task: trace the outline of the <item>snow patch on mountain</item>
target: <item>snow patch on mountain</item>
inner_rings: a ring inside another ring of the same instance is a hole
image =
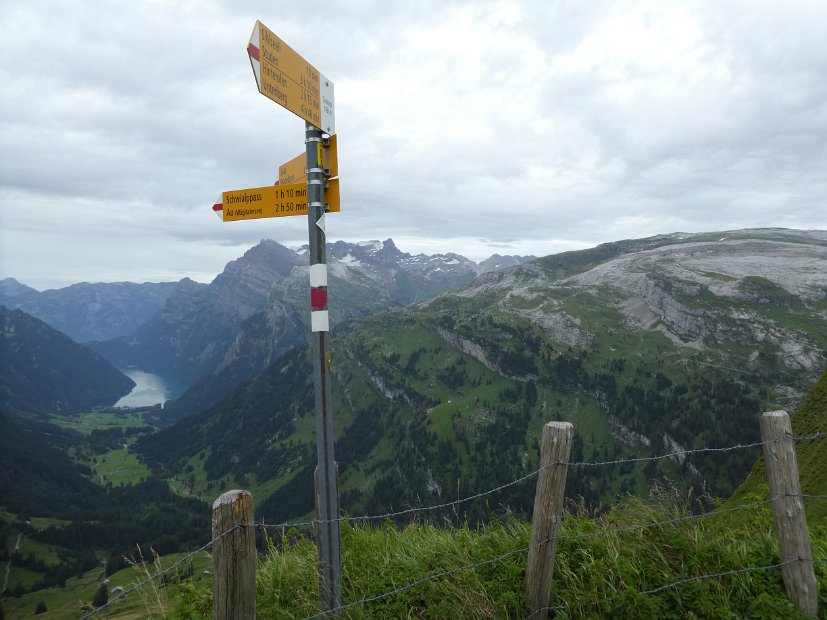
[[[363,267],[364,263],[352,255],[349,253],[340,259],[339,259],[342,263],[354,268]]]

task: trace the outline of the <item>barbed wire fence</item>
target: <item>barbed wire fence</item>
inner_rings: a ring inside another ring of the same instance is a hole
[[[221,539],[229,535],[242,525],[238,525],[226,531],[225,531],[197,549],[187,554],[165,569],[159,571],[120,593],[116,597],[112,598],[102,605],[89,611],[80,618],[84,620],[98,613],[103,611],[117,602],[125,598],[130,594],[137,591],[146,586],[150,585],[184,565],[200,553],[208,550],[217,542]]]
[[[677,459],[699,454],[722,453],[761,447],[784,440],[791,440],[797,443],[814,441],[827,437],[827,432],[818,432],[807,435],[790,435],[777,439],[725,447],[679,450],[648,457],[636,457],[603,461],[555,462],[536,469],[516,479],[488,490],[455,500],[435,505],[416,507],[374,515],[342,516],[332,521],[361,524],[377,521],[384,521],[416,514],[426,514],[437,510],[454,509],[461,505],[493,495],[537,477],[544,470],[554,466],[583,467],[603,467],[621,464]],[[249,524],[240,523],[216,536],[205,544],[181,558],[165,569],[159,571],[112,598],[104,604],[87,612],[80,620],[85,620],[105,610],[142,588],[150,585],[181,567],[198,555],[211,549],[215,543],[240,528],[253,527],[262,531],[300,529],[318,525],[324,521],[314,520],[269,524],[262,521]],[[303,620],[310,620],[337,615],[344,611],[392,597],[422,585],[501,561],[519,554],[526,554],[534,548],[549,543],[547,538],[535,544],[508,551],[495,557],[429,575],[382,593],[344,604],[339,607],[308,616]],[[668,526],[770,505],[774,500],[766,499],[701,513],[615,528],[608,527],[598,531],[574,535],[557,535],[556,540],[570,542]],[[767,565],[741,567],[719,572],[682,578],[656,588],[638,592],[639,595],[652,596],[688,583],[761,571],[778,570],[789,564],[803,560],[811,561],[815,565],[827,565],[827,559],[798,558]],[[525,618],[528,620],[543,611],[563,611],[569,609],[569,605],[537,609]],[[827,495],[789,494],[785,496],[811,500],[827,500]]]

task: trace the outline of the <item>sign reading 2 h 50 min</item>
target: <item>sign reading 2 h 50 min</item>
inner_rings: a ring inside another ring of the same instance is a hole
[[[232,221],[300,215],[307,215],[308,207],[306,182],[237,190],[223,192],[220,200],[214,204],[213,209],[222,221]],[[325,212],[340,212],[339,179],[329,179],[324,190]]]
[[[264,95],[330,135],[335,134],[334,93],[333,83],[322,75],[314,67],[259,21],[257,21],[254,28],[247,48],[259,91]]]

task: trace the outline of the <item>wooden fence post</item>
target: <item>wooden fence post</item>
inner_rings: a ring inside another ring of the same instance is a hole
[[[213,600],[213,620],[254,620],[256,613],[256,559],[253,501],[250,493],[242,490],[231,490],[218,497],[213,504],[212,525],[212,538],[217,539],[213,546],[213,569],[214,577]]]
[[[790,419],[786,411],[764,412],[760,420],[762,442],[778,537],[781,560],[789,563],[782,565],[782,574],[787,594],[795,605],[803,614],[815,617],[818,612],[817,582],[815,576],[794,445]]]
[[[536,489],[526,573],[527,592],[532,613],[530,617],[543,620],[547,618],[557,541],[562,514],[567,469],[573,435],[573,425],[567,422],[549,422],[544,425],[541,449],[540,466]]]

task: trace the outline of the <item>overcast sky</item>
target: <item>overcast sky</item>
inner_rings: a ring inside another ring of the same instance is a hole
[[[307,243],[307,218],[295,217],[221,223],[210,208],[222,191],[273,184],[279,166],[304,150],[304,122],[258,92],[245,48],[257,18],[335,83],[342,211],[327,217],[328,242],[393,238],[400,249],[415,254],[453,251],[479,261],[494,253],[545,255],[614,240],[680,231],[693,232],[754,227],[827,228],[827,1],[744,1],[459,1],[443,0],[308,2],[33,0],[0,3],[0,273],[42,290],[78,282],[177,280],[186,276],[205,283],[263,237],[291,246]]]

